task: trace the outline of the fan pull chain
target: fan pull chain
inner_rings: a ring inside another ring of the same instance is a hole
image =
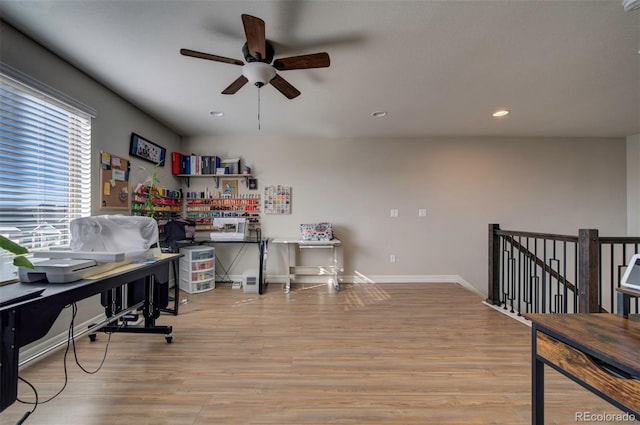
[[[258,128],[259,132],[261,130],[260,115],[260,93],[261,91],[259,87],[258,90],[258,109],[257,113],[258,123]]]

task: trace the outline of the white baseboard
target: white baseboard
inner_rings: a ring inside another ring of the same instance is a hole
[[[471,291],[476,293],[484,299],[487,295],[475,287],[458,275],[370,275],[366,276],[362,275],[340,275],[340,283],[409,283],[455,283]],[[322,283],[327,281],[327,276],[304,276],[299,278],[299,282],[310,283]],[[286,275],[270,275],[266,278],[268,282],[278,284],[286,282]],[[232,280],[237,280],[233,276]]]
[[[501,306],[499,306],[493,305],[484,301],[483,303],[491,308],[520,322],[530,327],[531,327],[531,322],[516,313],[512,313],[507,309],[505,309]]]

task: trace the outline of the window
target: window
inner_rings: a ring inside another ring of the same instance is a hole
[[[0,233],[31,251],[45,250],[54,247],[67,247],[70,242],[70,223],[72,219],[91,215],[91,119],[94,114],[73,105],[73,100],[3,64],[0,70]],[[0,282],[15,279],[18,272],[12,264],[12,255],[2,251],[0,261]]]

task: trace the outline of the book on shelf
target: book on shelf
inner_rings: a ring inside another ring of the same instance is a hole
[[[214,175],[220,166],[221,161],[220,157],[213,155],[206,155],[184,154],[177,152],[172,152],[172,174],[193,175]]]
[[[172,174],[180,174],[181,164],[181,160],[182,154],[178,152],[172,152],[171,155],[171,160]]]
[[[182,155],[181,164],[181,174],[190,174],[191,167],[190,166],[191,156],[189,155]]]
[[[204,174],[212,174],[210,170],[211,170],[211,156],[202,156],[201,159],[201,173]]]

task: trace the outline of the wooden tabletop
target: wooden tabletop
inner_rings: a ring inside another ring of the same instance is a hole
[[[607,313],[595,313],[591,314],[528,314],[523,315],[539,328],[572,341],[586,351],[610,359],[629,370],[633,370],[640,374],[640,322],[632,321],[621,316]]]

